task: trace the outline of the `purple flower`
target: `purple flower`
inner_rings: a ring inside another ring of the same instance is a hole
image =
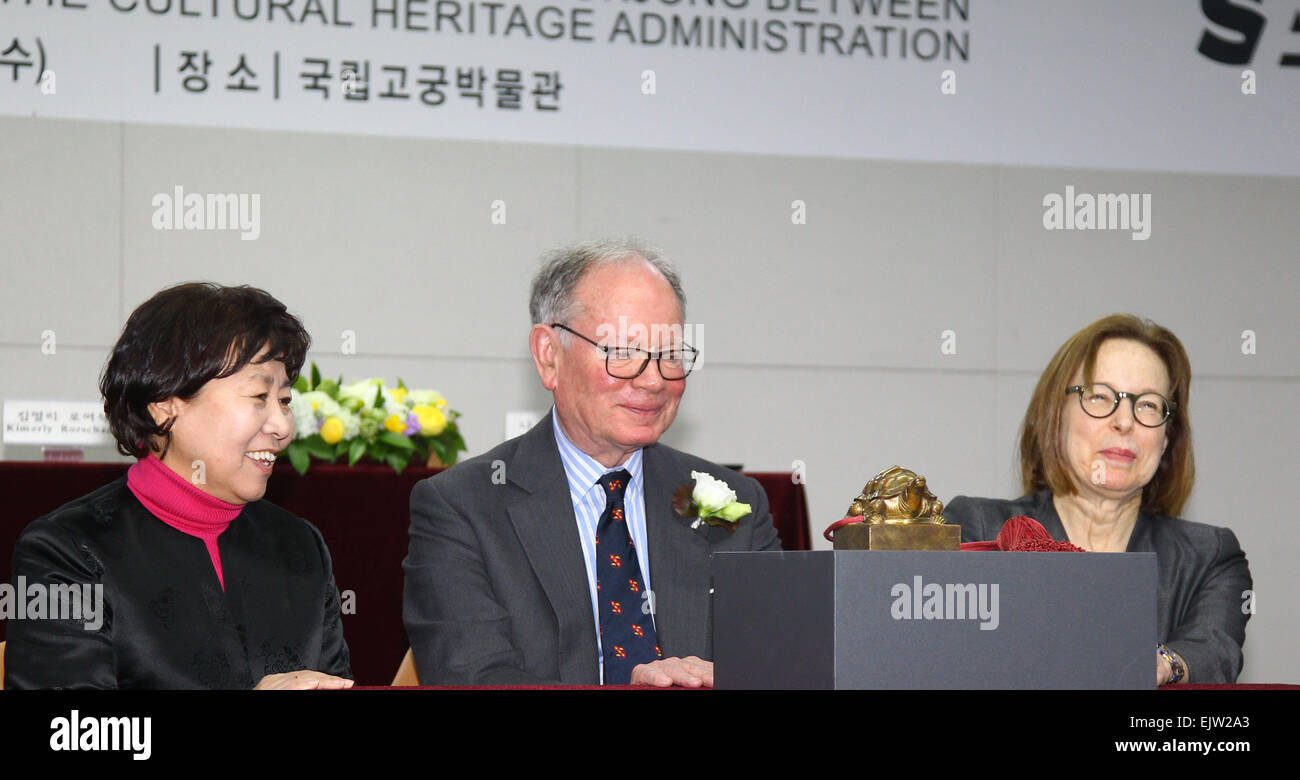
[[[420,432],[421,426],[418,417],[415,413],[412,413],[408,416],[406,429],[402,432],[405,436],[411,436]]]

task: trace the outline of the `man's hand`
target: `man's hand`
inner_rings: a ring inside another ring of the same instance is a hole
[[[335,676],[312,670],[301,670],[264,676],[253,690],[319,690],[351,688],[354,684],[353,680]]]
[[[1173,674],[1172,668],[1167,660],[1157,652],[1157,685],[1159,686],[1167,684],[1172,680]]]
[[[662,687],[676,686],[692,688],[704,687],[713,688],[713,663],[694,656],[683,658],[674,657],[639,665],[632,670],[629,684]]]

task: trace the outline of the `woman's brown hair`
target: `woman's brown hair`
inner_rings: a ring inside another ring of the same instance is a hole
[[[1113,339],[1131,340],[1149,347],[1162,359],[1171,380],[1170,399],[1176,406],[1165,424],[1168,443],[1152,480],[1143,488],[1142,511],[1177,517],[1183,508],[1194,483],[1194,462],[1189,414],[1190,363],[1183,345],[1170,330],[1130,314],[1113,314],[1096,321],[1073,335],[1057,352],[1040,377],[1026,412],[1020,431],[1019,456],[1023,488],[1026,494],[1049,488],[1056,494],[1073,496],[1077,491],[1066,466],[1060,438],[1062,412],[1070,398],[1065,392],[1076,372],[1082,367],[1083,384],[1092,384],[1097,353],[1104,342]]]

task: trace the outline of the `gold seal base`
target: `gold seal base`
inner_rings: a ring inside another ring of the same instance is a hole
[[[842,527],[836,530],[833,537],[835,550],[931,550],[960,551],[961,529],[959,525],[921,523],[905,524],[874,524],[861,523]]]

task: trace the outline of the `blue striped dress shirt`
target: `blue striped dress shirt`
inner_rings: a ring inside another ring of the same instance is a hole
[[[606,507],[606,494],[596,482],[605,473],[625,468],[631,476],[624,498],[624,507],[629,530],[637,555],[647,594],[652,594],[648,554],[642,461],[643,450],[638,449],[620,466],[607,468],[579,449],[567,438],[558,420],[558,414],[553,408],[552,415],[555,436],[563,465],[568,481],[571,500],[573,505],[587,573],[593,619],[597,639],[596,654],[603,683],[603,656],[600,641],[600,616],[597,604],[596,577],[596,537],[599,520]]]

